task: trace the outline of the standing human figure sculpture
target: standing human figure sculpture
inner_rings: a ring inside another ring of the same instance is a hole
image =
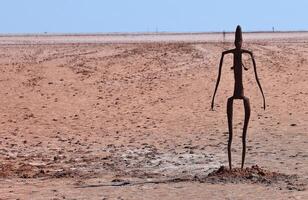
[[[230,53],[232,53],[234,57],[233,66],[231,69],[234,70],[234,77],[235,81],[234,88],[234,92],[233,96],[228,99],[227,104],[228,130],[229,128],[228,152],[228,158],[230,171],[232,169],[231,158],[231,146],[233,134],[232,126],[233,114],[233,103],[234,99],[242,99],[244,104],[245,114],[244,125],[243,129],[242,142],[243,143],[242,158],[241,168],[245,167],[244,166],[246,150],[246,137],[249,119],[250,117],[250,106],[249,99],[244,95],[243,80],[242,81],[243,74],[242,76],[243,69],[248,70],[242,63],[242,54],[246,53],[250,55],[252,60],[256,81],[262,94],[263,100],[263,105],[264,111],[266,106],[265,103],[265,99],[262,88],[257,75],[255,59],[251,51],[246,50],[241,48],[242,46],[242,34],[241,27],[238,25],[236,29],[235,37],[235,41],[234,43],[236,48],[222,52],[222,54],[219,66],[219,71],[216,85],[213,97],[211,107],[212,111],[214,107],[214,101],[217,90],[220,80],[224,56]]]

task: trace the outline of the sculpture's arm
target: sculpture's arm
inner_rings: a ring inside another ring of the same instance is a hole
[[[214,93],[212,98],[211,109],[212,111],[214,107],[214,101],[215,97],[219,84],[221,76],[221,72],[223,63],[224,56],[227,54],[232,52],[233,51],[230,50],[222,52],[222,55],[220,60],[219,69],[217,80]]]
[[[256,67],[256,63],[254,58],[253,53],[247,50],[242,51],[246,53],[247,53],[251,56],[253,64],[255,75],[256,80],[259,88],[262,94],[263,100],[263,105],[264,111],[266,107],[265,98],[260,82],[258,77]]]

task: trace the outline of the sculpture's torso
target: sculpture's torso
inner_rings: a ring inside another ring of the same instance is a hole
[[[242,68],[243,70],[242,63],[242,51],[240,50],[235,49],[234,54],[234,61],[233,65],[234,67],[234,76],[235,80],[234,91],[234,95],[232,95],[236,98],[242,98],[244,96],[244,92],[242,76]]]

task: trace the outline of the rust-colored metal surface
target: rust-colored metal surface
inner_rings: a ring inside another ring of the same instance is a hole
[[[248,70],[243,64],[242,59],[242,54],[249,54],[251,57],[254,69],[255,77],[258,85],[262,94],[263,100],[263,108],[265,109],[266,105],[265,104],[265,99],[261,85],[257,75],[256,66],[255,60],[252,52],[244,49],[242,49],[242,31],[240,26],[238,25],[236,29],[235,38],[235,48],[233,49],[222,52],[219,68],[218,76],[216,85],[212,101],[211,108],[213,111],[215,97],[220,80],[221,76],[221,68],[222,70],[224,56],[231,53],[234,57],[233,62],[233,67],[231,68],[234,72],[234,78],[235,82],[234,87],[234,94],[228,99],[227,104],[228,127],[229,131],[228,152],[228,158],[230,171],[232,169],[231,148],[232,139],[233,135],[233,127],[232,123],[233,119],[233,103],[234,99],[239,99],[243,100],[245,112],[245,116],[244,123],[242,139],[243,146],[242,155],[242,162],[241,167],[243,168],[245,160],[246,148],[246,138],[248,125],[250,117],[250,104],[249,99],[244,94],[243,82],[242,77],[243,69]]]

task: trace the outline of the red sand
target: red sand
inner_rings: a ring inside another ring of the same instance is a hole
[[[1,45],[0,63],[1,67],[0,82],[0,105],[1,122],[0,159],[0,199],[176,199],[307,199],[308,156],[307,143],[308,116],[307,107],[308,43],[296,43],[292,40],[246,42],[244,47],[253,51],[256,57],[258,71],[268,104],[267,110],[261,110],[262,98],[255,81],[251,63],[248,58],[244,57],[245,66],[251,68],[244,75],[245,94],[250,98],[252,113],[248,131],[248,151],[246,157],[246,167],[258,165],[263,168],[254,167],[241,171],[236,170],[231,173],[223,168],[215,172],[222,165],[227,166],[226,143],[227,143],[226,100],[233,92],[232,57],[227,57],[223,70],[222,80],[217,96],[215,111],[210,112],[210,103],[217,75],[218,64],[222,50],[232,47],[232,43],[164,43],[108,44]],[[240,138],[243,119],[243,103],[235,100],[235,136],[232,150],[233,154],[234,167],[240,166],[241,144]],[[118,181],[141,184],[125,184],[121,187],[87,187],[85,186],[114,183]]]

